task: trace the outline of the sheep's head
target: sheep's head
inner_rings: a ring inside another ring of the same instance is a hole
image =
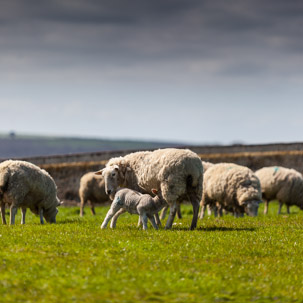
[[[105,191],[107,195],[109,195],[110,199],[113,200],[116,192],[119,187],[120,186],[124,184],[125,180],[125,172],[123,168],[117,165],[110,165],[99,171],[95,172],[95,174],[100,175],[102,174],[105,184]]]
[[[52,207],[46,210],[45,208],[43,211],[43,216],[47,222],[52,223],[56,223],[56,216],[58,212],[58,209],[56,207]]]
[[[258,215],[258,210],[260,201],[253,200],[251,201],[246,201],[242,204],[244,208],[246,214],[250,216],[254,217]]]

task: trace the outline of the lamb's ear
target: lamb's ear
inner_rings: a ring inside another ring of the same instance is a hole
[[[158,190],[157,189],[153,189],[151,190],[153,194],[157,195],[158,194]]]
[[[105,169],[104,167],[103,169],[102,169],[98,171],[94,172],[94,174],[98,175],[102,175]]]

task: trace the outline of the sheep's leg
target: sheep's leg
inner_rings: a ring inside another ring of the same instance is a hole
[[[281,214],[281,210],[283,205],[283,203],[279,201],[279,204],[278,215]]]
[[[149,219],[151,223],[154,228],[154,229],[158,230],[158,225],[156,223],[154,216],[150,215],[148,215],[148,219]]]
[[[110,220],[122,207],[123,206],[115,202],[115,200],[114,200],[111,206],[111,207],[107,213],[107,214],[101,226],[101,229],[105,229],[107,225]],[[115,226],[115,222],[112,224],[111,225]]]
[[[95,211],[94,204],[91,200],[90,203],[91,211],[92,215],[96,215]]]
[[[181,206],[179,202],[177,205],[177,213],[178,219],[182,219],[181,208]]]
[[[80,209],[80,217],[83,217],[84,213],[84,206],[86,202],[83,198],[81,198]]]
[[[218,207],[218,216],[221,217],[223,216],[223,209],[220,205],[220,207]]]
[[[21,208],[21,216],[22,214],[21,219],[21,224],[25,224],[25,218],[26,212],[26,208]]]
[[[44,224],[43,214],[43,210],[44,209],[40,208],[39,209],[40,223],[43,224]]]
[[[288,205],[286,205],[287,209],[287,214],[290,214],[290,206]]]
[[[265,207],[264,205],[264,214],[267,215],[268,214],[268,210],[269,202],[270,201],[266,200],[264,202]]]
[[[191,201],[193,208],[193,217],[190,229],[192,230],[196,228],[197,226],[198,217],[199,213],[199,200],[197,198],[191,197]]]
[[[218,217],[218,208],[216,206],[212,206],[214,207],[212,208],[214,213],[214,217]]]
[[[157,225],[157,226],[161,226],[161,222],[158,214],[157,212],[154,216],[155,221]]]
[[[115,228],[116,226],[116,224],[118,217],[122,214],[126,212],[126,210],[122,208],[120,210],[116,212],[116,213],[113,217],[111,221],[110,228]]]
[[[176,215],[177,210],[177,206],[176,202],[173,202],[170,206],[170,211],[169,216],[166,223],[165,229],[171,229],[174,219]]]
[[[5,204],[3,203],[1,203],[1,210],[2,224],[6,224],[5,213]]]
[[[17,212],[17,206],[16,206],[12,204],[10,208],[10,225],[16,224],[15,223],[15,216]]]
[[[162,210],[161,213],[160,218],[162,221],[165,217],[169,206],[167,204]]]
[[[200,219],[203,219],[205,215],[205,212],[207,205],[203,204],[201,206],[201,210],[199,216]]]
[[[208,216],[211,216],[212,212],[212,210],[210,206],[211,205],[207,205],[207,212]],[[201,215],[202,209],[202,205],[201,207],[201,208],[200,217]],[[205,213],[205,210],[204,211]]]
[[[139,217],[137,226],[138,228],[141,227],[142,223],[140,215]]]

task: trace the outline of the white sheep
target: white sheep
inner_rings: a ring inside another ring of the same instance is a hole
[[[201,203],[201,209],[200,218],[203,218],[206,205],[217,206],[233,213],[237,216],[241,216],[245,213],[251,216],[256,216],[258,211],[259,204],[261,201],[261,188],[259,179],[257,177],[249,168],[231,163],[220,163],[214,165],[208,169],[204,175],[203,188],[203,195]]]
[[[114,199],[108,212],[101,226],[102,229],[106,228],[107,225],[110,219],[113,218],[110,227],[115,228],[118,216],[114,215],[118,213],[120,214],[127,211],[132,214],[139,214],[139,222],[142,222],[144,231],[147,229],[147,220],[149,219],[155,229],[159,229],[155,221],[154,216],[156,214],[167,204],[160,196],[157,191],[158,190],[153,189],[152,192],[156,195],[154,198],[148,194],[142,194],[136,191],[127,188],[123,188],[118,190],[115,195]]]
[[[262,196],[265,202],[264,214],[268,214],[268,207],[269,201],[276,199],[279,201],[279,205],[278,214],[280,214],[283,204],[286,204],[287,209],[287,213],[290,213],[289,208],[291,205],[295,205],[303,209],[303,179],[302,174],[295,170],[279,166],[273,166],[269,167],[265,167],[258,170],[255,173],[260,180],[262,191]]]
[[[84,212],[84,208],[85,204],[89,201],[90,203],[91,211],[93,215],[95,215],[95,211],[94,206],[95,203],[105,203],[109,201],[109,197],[106,195],[105,190],[105,184],[104,180],[102,176],[99,176],[92,172],[90,172],[83,175],[80,180],[79,194],[80,200],[80,216],[83,216]]]
[[[105,182],[106,193],[113,199],[116,192],[119,187],[124,187],[136,190],[142,193],[152,194],[152,189],[155,189],[162,193],[163,198],[170,207],[170,214],[166,224],[167,229],[172,227],[173,222],[177,209],[177,203],[181,203],[184,199],[191,201],[193,208],[193,216],[191,229],[195,228],[197,224],[199,205],[199,201],[201,200],[202,192],[203,168],[201,160],[198,155],[190,150],[168,148],[166,149],[160,149],[152,152],[148,151],[132,153],[122,157],[110,159],[105,168],[97,173],[103,174]]]
[[[205,173],[207,169],[213,166],[214,164],[210,162],[204,161],[202,161],[203,169],[203,173]],[[167,204],[162,210],[160,217],[161,221],[162,220],[165,218],[167,211],[169,207]],[[179,219],[182,219],[182,216],[180,204],[178,204],[177,207],[177,215]],[[215,207],[213,207],[213,209],[210,208],[210,205],[208,205],[208,214],[211,215],[211,211],[213,210],[215,212],[215,216],[217,213],[217,208]]]
[[[40,216],[40,221],[42,225],[44,223],[43,216],[47,222],[54,223],[56,222],[56,216],[58,211],[56,207],[61,204],[57,196],[57,188],[53,179],[46,171],[31,163],[24,161],[12,160],[8,160],[0,163],[0,198],[2,218],[2,223],[6,225],[5,214],[5,210],[4,205],[7,204],[10,206],[10,224],[14,224],[17,210],[20,207],[22,211],[22,215],[21,224],[25,224],[25,219],[26,209],[29,208],[34,213]]]

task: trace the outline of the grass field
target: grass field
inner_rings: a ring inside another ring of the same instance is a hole
[[[256,218],[247,217],[236,219],[230,216],[218,219],[211,217],[198,222],[198,230],[188,231],[191,219],[191,206],[183,206],[184,219],[175,221],[174,230],[167,231],[163,229],[156,231],[150,228],[145,232],[136,228],[137,216],[123,215],[118,221],[116,230],[101,230],[100,225],[108,208],[97,208],[97,216],[93,218],[87,208],[85,218],[78,218],[79,208],[61,208],[57,218],[58,224],[40,226],[38,218],[28,212],[26,226],[20,226],[20,211],[15,226],[0,226],[1,255],[0,268],[0,302],[303,302],[303,214],[296,207],[291,208],[292,214],[276,216],[277,206],[274,202],[270,206],[270,214],[266,217],[261,214]]]

